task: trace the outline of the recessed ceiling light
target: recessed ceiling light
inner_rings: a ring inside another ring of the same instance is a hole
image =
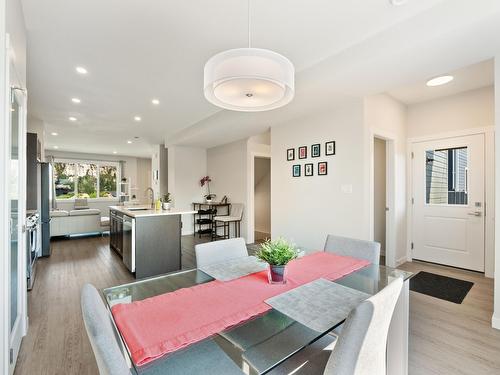
[[[117,151],[113,151],[113,154],[117,154]]]
[[[78,103],[77,104],[81,103],[81,100],[78,98],[73,98],[70,100],[74,103]]]
[[[77,66],[75,69],[77,73],[84,75],[88,73],[87,69],[81,66]]]
[[[51,134],[52,136],[56,136],[59,134],[56,132],[52,132]]]
[[[138,122],[142,120],[143,119],[139,116],[134,116],[134,120]]]
[[[77,118],[72,116],[71,115],[68,119],[68,120],[73,122],[77,121]]]
[[[130,140],[127,141],[128,144],[132,144],[133,142]]]
[[[450,75],[442,75],[444,76],[439,76],[431,79],[428,81],[427,81],[426,85],[430,87],[438,86],[446,84],[450,82],[454,79],[454,77]]]
[[[152,99],[152,104],[157,105],[161,104],[160,103],[159,99]]]
[[[54,149],[58,149],[58,146],[56,145],[53,146]]]

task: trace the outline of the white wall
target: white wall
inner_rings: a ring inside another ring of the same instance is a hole
[[[152,160],[147,158],[136,158],[136,174],[135,187],[138,189],[131,193],[136,194],[137,199],[141,201],[145,201],[148,199],[148,195],[146,192],[146,188],[151,187],[152,177]]]
[[[269,158],[255,158],[254,171],[254,205],[255,225],[254,230],[258,232],[270,234],[271,232],[271,163]]]
[[[207,174],[212,178],[211,187],[211,192],[217,195],[217,199],[221,199],[224,195],[228,196],[230,202],[244,204],[244,208],[243,217],[241,225],[241,236],[248,240],[248,211],[247,213],[248,205],[248,143],[247,139],[208,149],[207,152]]]
[[[151,186],[154,192],[154,198],[156,199],[160,198],[167,193],[168,187],[168,152],[167,148],[163,145],[153,145],[152,164],[152,175]]]
[[[408,106],[408,138],[412,138],[433,135],[478,127],[487,127],[494,126],[495,122],[495,109],[494,88],[491,86],[475,90],[473,90],[451,96]]]
[[[495,241],[495,275],[497,275],[494,281],[494,312],[492,322],[493,327],[500,329],[500,250],[500,241]],[[500,151],[500,53],[495,59],[495,117],[496,121],[495,144],[495,149]],[[495,195],[500,197],[500,152],[495,152]],[[495,221],[495,237],[500,240],[500,220]],[[495,216],[500,219],[500,199],[497,198],[495,206]]]
[[[365,141],[367,137],[364,121],[362,100],[354,99],[342,107],[298,119],[271,128],[271,165],[272,217],[271,222],[272,238],[282,236],[293,241],[299,246],[307,250],[322,249],[326,238],[329,233],[365,239],[369,239],[369,213],[367,197],[367,151]],[[318,143],[322,144],[321,155],[324,155],[324,142],[336,140],[336,155],[304,160],[287,161],[286,149]],[[314,177],[292,178],[292,164],[302,164],[314,162]],[[328,176],[317,176],[317,161],[328,161]]]
[[[391,228],[386,239],[386,261],[388,266],[395,266],[405,262],[408,256],[407,251],[409,247],[407,243],[407,216],[406,169],[407,154],[406,149],[407,135],[406,131],[407,115],[406,106],[389,96],[384,94],[365,97],[364,104],[365,123],[369,132],[369,150],[368,163],[373,167],[372,153],[373,155],[373,137],[377,136],[388,140],[386,145],[389,156],[387,173],[389,181],[393,181],[386,188],[390,198],[386,203],[389,208],[388,214],[388,224]],[[370,169],[369,176],[370,187],[368,189],[371,201],[369,205],[370,213],[370,218],[373,218],[373,180],[372,169]]]
[[[374,240],[381,244],[381,254],[385,256],[386,240],[386,163],[386,141],[375,137],[374,142]]]
[[[201,178],[207,174],[207,151],[201,148],[174,146],[169,146],[168,151],[168,191],[171,193],[174,207],[181,209],[192,210],[192,202],[201,202],[205,193],[201,188],[199,182]],[[182,231],[182,235],[192,234],[194,229],[193,226],[193,215],[182,215],[183,226]],[[218,195],[218,199],[223,197]]]

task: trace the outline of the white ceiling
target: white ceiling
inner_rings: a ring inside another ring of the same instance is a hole
[[[495,76],[494,67],[494,60],[492,59],[475,64],[450,72],[442,72],[451,74],[455,79],[447,84],[435,87],[428,87],[425,80],[419,82],[394,89],[387,92],[394,98],[406,104],[414,104],[456,94],[467,91],[493,85]]]
[[[392,80],[381,59],[418,45],[426,37],[435,44],[441,34],[458,25],[464,28],[475,22],[498,14],[499,1],[438,0],[411,0],[404,6],[392,7],[387,0],[351,0],[347,1],[315,0],[252,0],[252,38],[254,46],[274,50],[285,55],[295,64],[297,71],[297,97],[287,108],[259,115],[222,111],[205,101],[202,90],[203,66],[208,58],[219,51],[246,45],[246,0],[137,1],[127,0],[95,0],[79,1],[57,0],[22,0],[28,31],[28,80],[30,116],[41,119],[46,123],[47,133],[58,132],[58,137],[47,136],[46,146],[78,152],[110,153],[114,150],[123,155],[150,156],[150,144],[177,141],[186,144],[209,146],[263,131],[273,124],[348,95],[357,95],[376,89],[381,77],[385,77],[384,84],[403,83],[403,78],[414,79],[417,71],[421,74],[435,73],[425,64],[422,69],[400,69],[392,72]],[[79,64],[90,70],[87,76],[78,76],[74,69]],[[441,16],[434,28],[421,24],[423,20],[431,20],[437,15]],[[414,39],[409,41],[399,38],[405,33],[410,33]],[[82,103],[77,105],[69,101],[73,97],[81,98]],[[161,100],[159,107],[151,104],[153,96]],[[143,120],[139,123],[133,121],[133,115],[140,115]],[[140,138],[131,145],[125,142],[135,136]],[[69,116],[77,116],[78,122],[67,121]],[[434,39],[429,34],[430,29],[434,29]],[[447,14],[445,6],[451,9],[451,15]],[[492,37],[485,45],[491,46]],[[420,55],[412,63],[420,61]]]
[[[287,107],[263,113],[243,113],[221,110],[204,100],[202,88],[204,62],[212,55],[225,49],[244,46],[246,41],[246,0],[136,1],[127,0],[87,1],[47,0],[22,0],[28,29],[28,80],[30,116],[42,119],[47,124],[47,133],[58,132],[58,137],[47,136],[47,147],[59,146],[59,150],[110,154],[114,150],[123,155],[150,156],[152,144],[164,142],[209,147],[265,131],[271,126],[325,107],[340,105],[351,98],[387,91],[407,104],[427,99],[431,94],[418,90],[428,78],[490,59],[500,51],[500,0],[411,0],[401,7],[392,7],[387,0],[352,0],[343,2],[326,0],[252,0],[252,37],[254,46],[272,49],[287,56],[296,65],[296,98]],[[453,89],[460,90],[491,79],[491,70],[478,68],[464,69],[476,77],[461,85],[437,88],[432,95]],[[89,69],[88,76],[79,76],[73,71],[77,64]],[[83,102],[78,105],[71,103],[71,97],[79,97]],[[151,104],[153,96],[161,100],[159,107]],[[143,118],[140,124],[133,121],[134,114]],[[135,136],[140,138],[130,145],[125,142]],[[76,124],[67,120],[68,116],[78,117]]]
[[[490,59],[500,52],[500,1],[494,0],[445,0],[428,10],[378,33],[325,59],[320,63],[302,71],[296,76],[296,95],[294,101],[287,106],[276,110],[254,114],[245,114],[227,111],[220,112],[186,129],[168,140],[169,143],[202,146],[212,146],[239,139],[269,128],[269,126],[282,124],[293,118],[302,117],[314,112],[341,105],[350,99],[389,91],[395,88],[413,85],[417,82],[425,82],[430,78]]]

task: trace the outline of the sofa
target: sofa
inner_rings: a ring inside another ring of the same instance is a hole
[[[108,229],[101,225],[101,211],[98,209],[93,209],[87,208],[85,209],[76,209],[68,211],[64,210],[55,210],[51,211],[50,234],[51,237],[58,236],[65,236],[75,234],[100,233]]]

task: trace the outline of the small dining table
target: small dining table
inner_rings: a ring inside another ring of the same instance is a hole
[[[175,352],[167,354],[148,363],[140,366],[134,363],[122,336],[115,323],[116,336],[125,357],[133,372],[140,374],[151,374],[172,373],[172,369],[182,369],[183,363],[191,354],[199,359],[207,351],[206,347],[214,347],[223,352],[246,374],[266,374],[295,354],[321,338],[342,324],[347,316],[341,318],[325,330],[318,331],[301,324],[275,309],[270,310],[258,316]],[[404,284],[390,326],[387,347],[387,375],[406,375],[408,371],[409,299],[409,280],[412,273],[385,266],[371,264],[332,282],[372,295],[378,292],[396,278],[403,278]],[[112,306],[122,303],[126,304],[212,281],[212,277],[198,269],[190,269],[138,281],[105,289],[102,291],[110,312]],[[109,314],[114,323],[113,315]],[[210,373],[208,368],[206,374]]]

